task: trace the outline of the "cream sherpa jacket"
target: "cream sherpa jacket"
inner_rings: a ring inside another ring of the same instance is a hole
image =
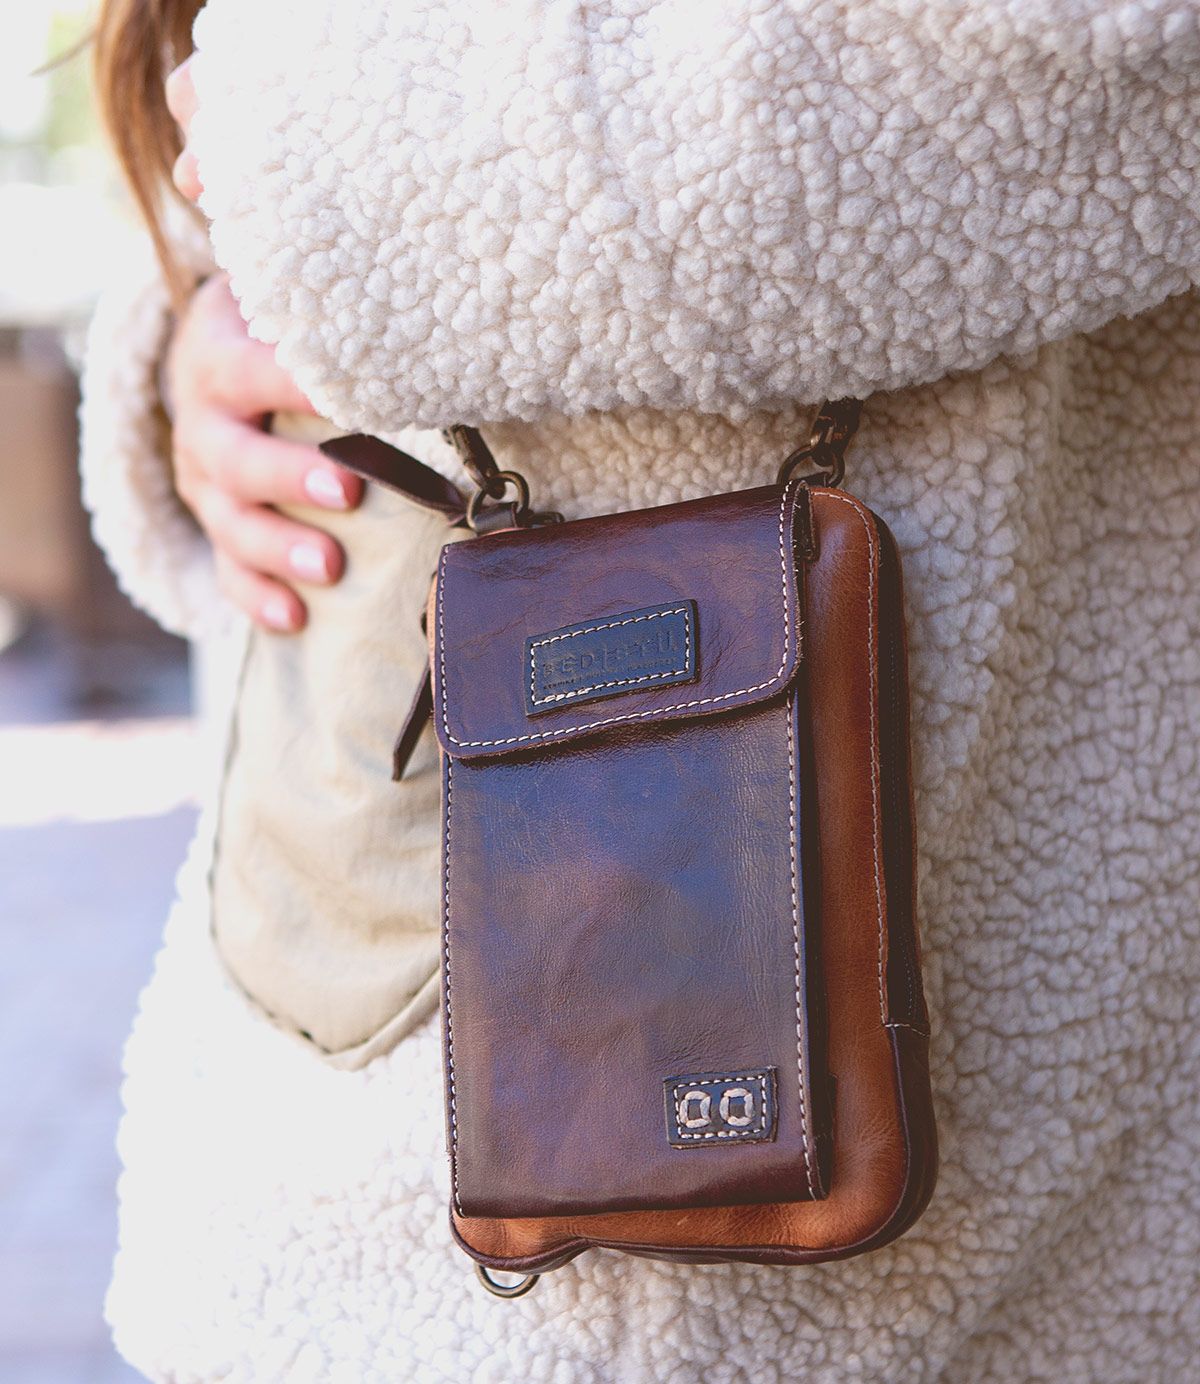
[[[680,1384],[687,1380],[1179,1383],[1200,1378],[1200,212],[1200,7],[1185,0],[414,0],[211,0],[199,23],[197,148],[214,246],[252,325],[337,425],[379,431],[473,421],[569,515],[646,504],[764,480],[821,395],[871,395],[847,483],[890,521],[905,556],[912,644],[922,923],[935,1028],[933,1064],[945,1163],[934,1204],[902,1242],[860,1260],[809,1269],[689,1268],[592,1253],[510,1305],[482,1297],[448,1240],[436,1033],[428,1025],[358,1073],[329,1070],[252,1015],[217,973],[207,938],[203,827],[128,1049],[120,1253],[108,1308],[121,1350],[154,1380]],[[149,281],[98,318],[87,385],[84,465],[99,532],[131,591],[175,627],[198,632],[216,611],[206,551],[174,500],[145,408],[166,316],[162,290]]]

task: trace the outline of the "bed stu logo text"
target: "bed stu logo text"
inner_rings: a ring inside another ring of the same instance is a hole
[[[690,600],[620,613],[536,636],[526,642],[526,703],[530,715],[576,701],[591,700],[695,678],[697,665],[695,607]]]
[[[547,689],[552,691],[581,677],[587,678],[598,672],[615,674],[652,671],[677,665],[684,652],[682,634],[676,625],[664,626],[660,623],[652,632],[630,633],[623,637],[607,637],[591,648],[573,650],[568,644],[561,653],[550,653],[542,665]]]

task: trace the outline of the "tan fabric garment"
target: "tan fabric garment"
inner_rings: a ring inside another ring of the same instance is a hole
[[[418,621],[438,552],[449,535],[445,520],[377,487],[370,487],[361,509],[349,514],[297,514],[332,533],[347,550],[347,574],[332,588],[304,587],[311,618],[301,635],[279,636],[256,629],[249,636],[224,780],[212,877],[214,941],[229,973],[248,997],[283,1029],[307,1041],[339,1066],[356,1067],[390,1047],[434,1009],[437,995],[439,839],[437,757],[431,732],[422,738],[402,783],[389,780],[393,743],[424,665],[424,643]],[[317,441],[331,432],[321,420],[280,417],[275,432]]]

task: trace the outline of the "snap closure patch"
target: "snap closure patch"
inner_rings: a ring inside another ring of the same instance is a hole
[[[677,1148],[709,1147],[732,1141],[770,1141],[776,1137],[776,1084],[775,1067],[757,1070],[728,1073],[709,1073],[671,1077],[665,1080],[665,1111],[669,1144]]]
[[[530,716],[575,702],[595,700],[639,689],[694,680],[698,672],[695,602],[683,600],[621,613],[534,636],[526,641],[526,708]]]

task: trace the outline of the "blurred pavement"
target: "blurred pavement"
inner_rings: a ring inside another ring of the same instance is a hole
[[[43,627],[33,629],[0,656],[0,1380],[7,1384],[113,1384],[140,1379],[113,1352],[100,1312],[115,1242],[115,1133],[120,1054],[140,989],[147,978],[195,814],[189,798],[193,777],[186,663],[179,646],[81,646]]]

